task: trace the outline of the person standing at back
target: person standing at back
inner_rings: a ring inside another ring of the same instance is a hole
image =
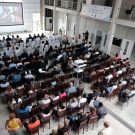
[[[9,116],[9,118],[6,122],[5,127],[7,131],[8,129],[9,135],[21,135],[20,131],[22,124],[20,119],[18,117],[17,119],[15,113],[10,113]]]
[[[99,130],[98,135],[112,135],[112,129],[109,123],[110,122],[104,122],[104,127],[100,132]]]

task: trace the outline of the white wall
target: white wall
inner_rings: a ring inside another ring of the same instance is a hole
[[[119,36],[117,37],[125,39],[134,40],[135,42],[135,29],[133,28],[120,25],[117,25],[116,27],[115,36]]]
[[[110,23],[101,21],[88,18],[84,17],[81,17],[80,22],[80,26],[79,33],[83,33],[87,31],[85,30],[88,30],[90,37],[89,35],[89,40],[91,40],[91,34],[93,34],[95,30],[96,29],[100,30],[106,33],[108,33],[109,29],[109,27]]]
[[[22,0],[23,6],[23,13],[24,21],[24,25],[12,26],[1,26],[0,29],[0,33],[13,32],[29,31],[32,31],[33,29],[33,13],[40,13],[40,0]],[[10,1],[12,0],[8,0]]]
[[[67,29],[67,34],[72,37],[74,36],[74,33],[76,21],[76,15],[70,14],[68,14],[68,18]]]
[[[85,30],[88,30],[90,34],[90,35],[94,33],[95,29],[98,29],[104,31],[106,33],[108,33],[109,28],[109,24],[110,23],[101,21],[88,18],[81,16],[80,19],[80,24],[79,31],[78,35],[79,33],[81,34],[85,32],[87,31]],[[66,13],[62,12],[56,11],[56,23],[55,27],[57,28],[57,32],[58,32],[60,28],[66,30]],[[76,25],[76,15],[70,14],[68,14],[68,19],[67,30],[67,34],[71,36],[73,36],[74,28],[75,23]]]
[[[61,29],[62,29],[64,35],[65,33],[67,25],[66,27],[67,20],[66,17],[66,13],[62,12],[56,11],[56,19],[55,17],[56,21],[56,25],[53,27],[56,27],[58,33],[60,28]]]

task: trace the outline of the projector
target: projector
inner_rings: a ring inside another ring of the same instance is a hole
[[[83,60],[79,59],[81,60],[76,60],[75,59],[74,64],[77,68],[81,68],[87,66],[85,63],[86,62],[88,62]]]

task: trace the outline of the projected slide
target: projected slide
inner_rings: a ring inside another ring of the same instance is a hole
[[[0,26],[4,26],[17,25],[22,25],[23,23],[23,14],[22,3],[14,3],[0,2]]]

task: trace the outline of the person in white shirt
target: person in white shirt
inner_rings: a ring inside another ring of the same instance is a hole
[[[13,100],[8,102],[8,107],[12,110],[14,110],[14,105],[18,103],[22,103],[22,99],[20,98],[16,99],[11,99]]]
[[[30,80],[35,78],[34,75],[32,75],[31,71],[27,72],[26,71],[25,79],[30,79]]]
[[[51,101],[49,95],[46,94],[44,99],[40,100],[39,103],[41,105],[49,104]]]
[[[4,81],[4,82],[0,84],[0,88],[7,88],[9,86],[9,82]]]
[[[40,101],[39,100],[39,104],[48,104],[52,101],[49,99],[44,99]]]
[[[86,94],[83,94],[83,96],[79,101],[79,108],[80,106],[80,105],[87,102]]]
[[[53,102],[54,101],[55,101],[59,99],[59,95],[57,93],[51,98]]]
[[[113,78],[113,75],[111,74],[105,77],[105,79],[109,81],[109,80]]]
[[[70,109],[75,108],[78,106],[78,100],[75,98],[73,98],[70,103],[69,105]]]
[[[110,122],[104,122],[104,127],[100,132],[99,130],[98,135],[112,135],[112,129],[109,123]]]

